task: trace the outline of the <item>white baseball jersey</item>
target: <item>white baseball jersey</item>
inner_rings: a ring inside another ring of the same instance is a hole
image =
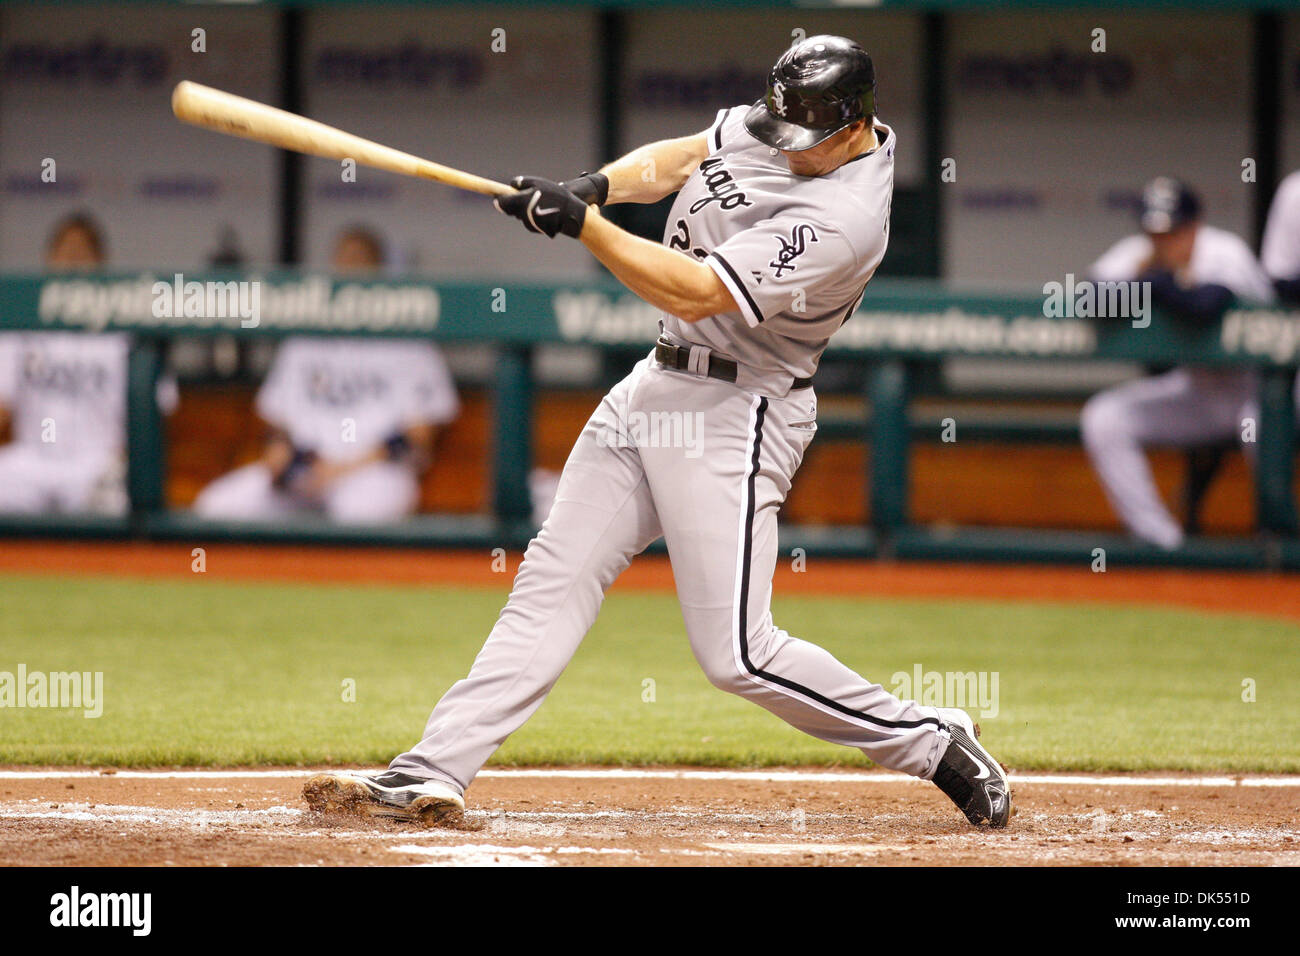
[[[690,323],[666,313],[662,316],[663,329],[676,339],[708,347],[776,382],[813,376],[830,337],[854,312],[886,249],[893,184],[895,138],[892,129],[877,123],[878,146],[823,177],[793,177],[783,155],[754,138],[742,124],[748,105],[721,110],[708,134],[711,153],[685,183],[671,209],[665,232],[664,244],[699,258],[712,268],[735,298],[739,310]]]
[[[444,358],[430,343],[411,340],[376,340],[291,337],[282,344],[257,400],[257,410],[265,420],[284,429],[294,445],[333,460],[350,460],[378,445],[397,432],[418,423],[439,424],[455,417],[459,402]]]
[[[123,333],[89,334],[70,332],[39,332],[0,334],[0,403],[11,411],[14,443],[58,457],[94,457],[118,453],[125,445],[126,390],[129,337]]]
[[[1231,232],[1202,223],[1198,228],[1185,280],[1195,284],[1216,284],[1224,286],[1245,302],[1267,303],[1272,301],[1274,296],[1272,285],[1260,264],[1246,242]],[[1152,254],[1153,246],[1150,238],[1143,233],[1123,238],[1103,254],[1090,268],[1089,277],[1097,281],[1134,281]]]
[[[1262,265],[1269,276],[1278,279],[1295,279],[1300,277],[1300,170],[1286,177],[1279,186],[1272,202],[1261,248]]]

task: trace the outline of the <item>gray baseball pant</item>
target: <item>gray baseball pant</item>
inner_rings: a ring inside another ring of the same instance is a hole
[[[660,367],[646,358],[605,397],[584,428],[564,468],[552,511],[526,552],[507,603],[466,678],[453,685],[433,709],[421,742],[392,761],[389,768],[466,788],[493,752],[538,709],[594,622],[608,587],[641,551],[662,535],[666,540],[689,642],[696,658],[712,684],[757,703],[809,735],[859,749],[880,766],[931,778],[950,738],[935,709],[899,699],[855,673],[823,649],[793,637],[775,625],[770,612],[771,582],[777,556],[777,514],[815,430],[816,400],[811,388],[792,391],[785,397],[759,394],[725,382]]]

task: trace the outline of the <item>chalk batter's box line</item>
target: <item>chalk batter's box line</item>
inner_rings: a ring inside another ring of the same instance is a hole
[[[580,769],[486,769],[477,776],[492,779],[533,778],[584,780],[659,780],[777,783],[894,784],[912,784],[926,782],[904,774],[875,772],[680,770],[642,770],[622,768],[592,768]],[[1300,775],[1259,776],[1208,775],[1202,776],[1082,775],[1050,774],[1012,774],[1010,778],[1015,785],[1125,787],[1192,787],[1215,788],[1247,787],[1286,788],[1300,787]],[[111,771],[56,769],[0,770],[0,780],[118,779],[147,780],[301,779],[337,768],[236,770],[125,770]]]

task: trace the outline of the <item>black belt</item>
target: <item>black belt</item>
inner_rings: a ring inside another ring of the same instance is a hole
[[[678,370],[689,371],[690,348],[686,347],[678,347],[660,338],[655,345],[655,358],[660,364]],[[718,357],[710,353],[705,374],[709,377],[732,383],[736,383],[738,370],[737,363],[731,360]],[[791,386],[792,390],[806,388],[812,385],[812,378],[795,378]]]

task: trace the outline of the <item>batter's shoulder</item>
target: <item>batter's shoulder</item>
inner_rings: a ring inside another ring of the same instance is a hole
[[[830,193],[823,206],[815,211],[814,217],[827,233],[840,237],[852,250],[857,261],[865,261],[876,258],[883,252],[888,240],[889,195],[859,192],[850,188],[840,188]]]
[[[1300,170],[1291,173],[1280,182],[1271,201],[1268,217],[1268,222],[1271,227],[1284,226],[1288,231],[1300,227]]]
[[[878,257],[887,242],[894,184],[893,171],[893,133],[888,130],[888,135],[878,149],[849,162],[827,180],[818,198],[825,211],[827,225],[842,234],[862,260]]]
[[[1214,244],[1215,248],[1225,254],[1236,256],[1243,259],[1254,260],[1255,255],[1250,245],[1239,235],[1229,230],[1203,223],[1200,228],[1208,240]]]
[[[1300,170],[1296,170],[1285,177],[1278,186],[1275,196],[1278,200],[1294,209],[1300,210]]]
[[[757,140],[749,133],[744,124],[744,118],[750,108],[749,104],[720,108],[709,129],[707,135],[710,152],[717,153],[725,150],[729,151],[738,148],[748,148],[758,144]]]
[[[1094,281],[1129,281],[1136,278],[1143,263],[1149,259],[1152,253],[1151,240],[1144,234],[1133,234],[1117,241],[1102,254],[1087,270],[1088,278]]]

